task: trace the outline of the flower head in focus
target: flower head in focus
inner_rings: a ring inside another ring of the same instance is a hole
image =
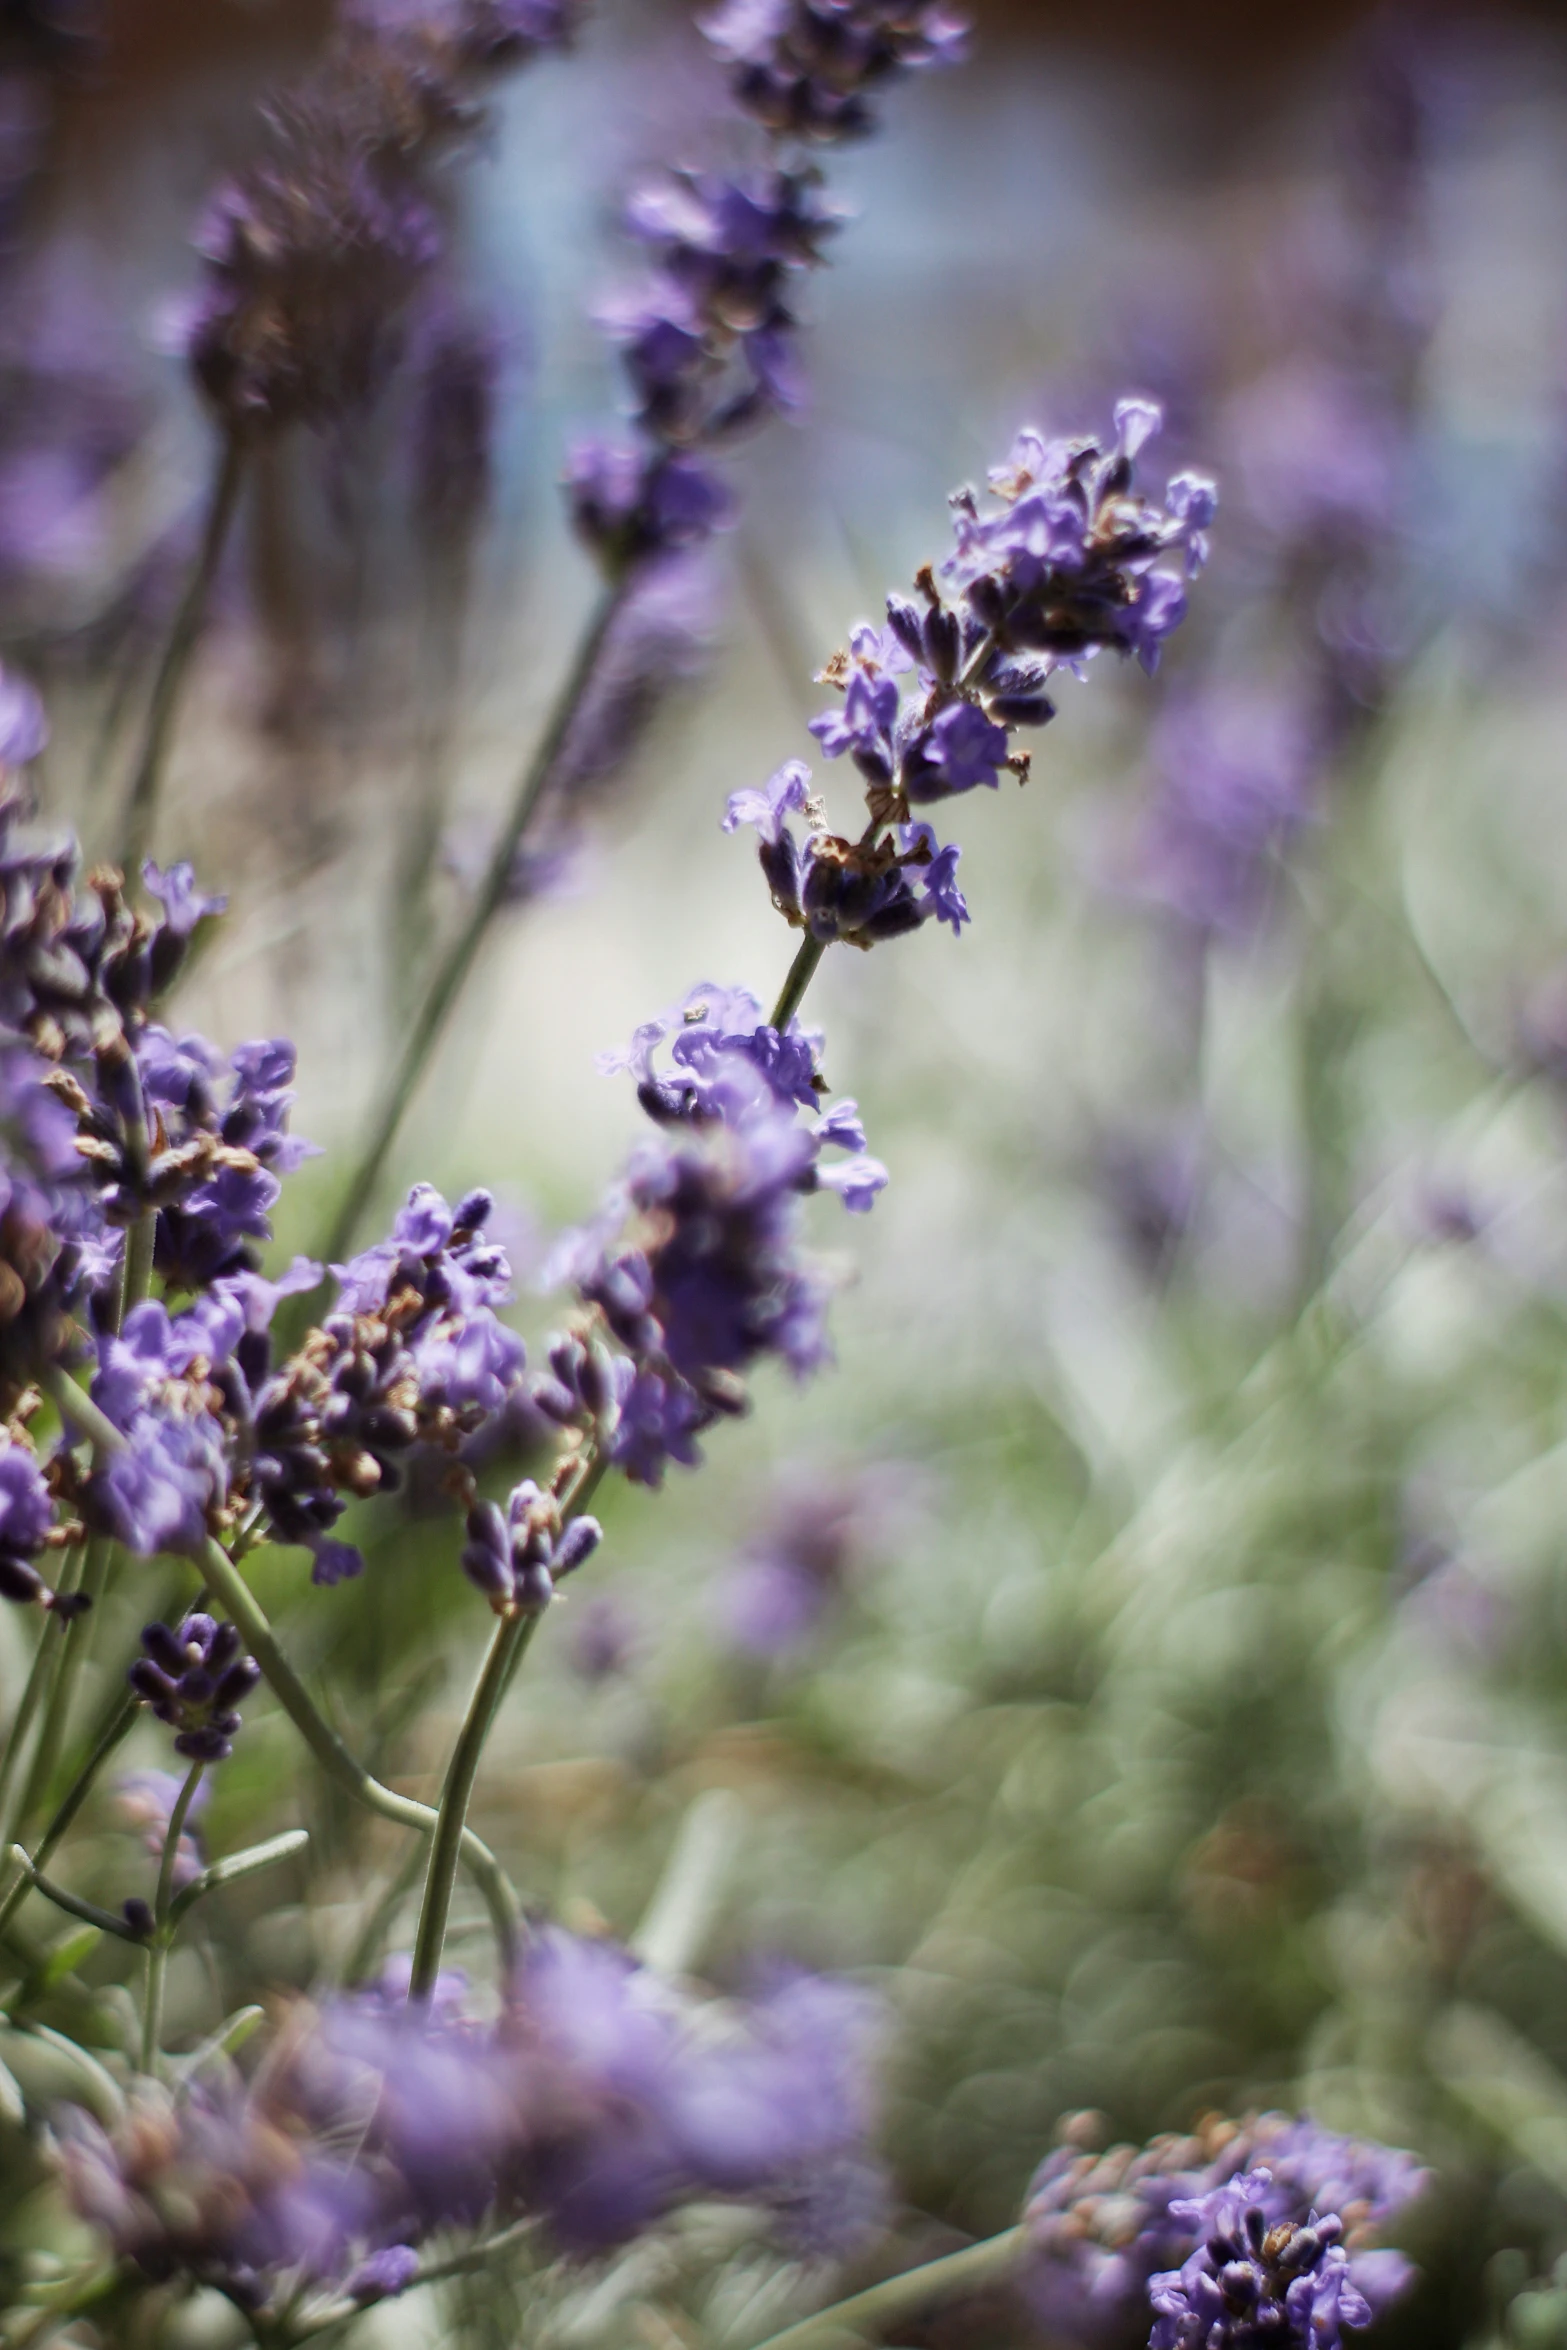
[[[1369,2325],[1373,2311],[1350,2277],[1339,2215],[1313,2213],[1304,2221],[1270,2220],[1267,2205],[1271,2176],[1266,2170],[1241,2175],[1202,2197],[1172,2205],[1172,2216],[1190,2223],[1201,2242],[1179,2270],[1154,2275],[1148,2287],[1155,2318],[1149,2350],[1301,2350],[1342,2350],[1342,2328]]]
[[[699,983],[678,1005],[638,1030],[628,1049],[602,1057],[600,1067],[634,1073],[640,1101],[661,1132],[639,1150],[599,1224],[571,1238],[557,1254],[557,1270],[572,1279],[595,1327],[624,1352],[605,1361],[571,1333],[552,1350],[550,1375],[534,1388],[539,1406],[563,1425],[597,1424],[615,1462],[637,1481],[658,1484],[668,1459],[694,1464],[697,1436],[719,1417],[746,1409],[745,1372],[770,1353],[803,1377],[826,1357],[825,1290],[798,1252],[796,1203],[800,1194],[833,1189],[851,1212],[867,1211],[886,1182],[886,1169],[868,1154],[855,1102],[819,1104],[816,1038],[793,1023],[780,1034],[747,991]]]
[[[174,1628],[161,1623],[149,1624],[142,1633],[143,1654],[130,1669],[130,1685],[158,1717],[176,1730],[175,1750],[192,1760],[211,1763],[227,1758],[240,1725],[237,1706],[259,1681],[259,1667],[242,1650],[237,1627],[196,1612]]]
[[[1025,2201],[1023,2287],[1046,2328],[1090,2343],[1115,2342],[1128,2330],[1156,2275],[1178,2278],[1201,2253],[1203,2199],[1225,2193],[1240,2174],[1253,2173],[1249,2190],[1270,2227],[1304,2227],[1314,2212],[1332,2210],[1341,2224],[1332,2242],[1343,2255],[1345,2286],[1375,2311],[1386,2307],[1406,2289],[1414,2274],[1404,2255],[1376,2243],[1377,2235],[1423,2190],[1427,2175],[1409,2153],[1325,2131],[1308,2118],[1271,2112],[1236,2122],[1210,2115],[1190,2136],[1160,2135],[1141,2148],[1120,2145],[1098,2152],[1083,2148],[1099,2117],[1073,2116],[1063,2144],[1042,2163]],[[1189,2350],[1185,2334],[1170,2335],[1170,2350]],[[1296,2338],[1282,2333],[1278,2350]]]

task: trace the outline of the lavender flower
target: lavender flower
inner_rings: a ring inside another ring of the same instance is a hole
[[[556,2238],[570,2250],[594,2250],[622,2241],[692,2195],[741,2195],[786,2210],[823,2166],[849,2157],[867,2164],[869,2016],[866,2003],[846,1987],[803,1975],[780,1979],[722,2034],[700,2035],[656,1981],[615,1949],[556,1932],[537,1937],[519,1969],[505,2026],[508,2037],[531,2057],[539,2114],[546,2120],[527,2161],[529,2199],[541,2202]]]
[[[42,704],[34,689],[21,677],[0,663],[0,787],[4,786],[9,771],[22,768],[40,755],[48,740],[48,727]]]
[[[871,97],[899,73],[957,63],[965,53],[968,21],[935,0],[724,0],[702,27],[713,49],[732,69],[732,85],[739,103],[775,134],[828,141],[860,135],[874,127]]]
[[[1313,813],[1321,747],[1300,694],[1248,684],[1238,687],[1217,686],[1167,705],[1155,727],[1151,744],[1159,781],[1142,850],[1144,887],[1204,934],[1243,935],[1262,914],[1286,849]]]
[[[1264,2170],[1242,2175],[1204,2196],[1172,2205],[1172,2216],[1191,2225],[1202,2241],[1180,2269],[1153,2276],[1149,2289],[1155,2320],[1149,2350],[1285,2350],[1341,2350],[1343,2328],[1369,2325],[1373,2311],[1351,2281],[1338,2215],[1313,2215],[1306,2222],[1270,2221],[1267,2208],[1272,2177]]]
[[[54,1501],[33,1452],[9,1435],[0,1440],[0,1597],[22,1604],[40,1600],[69,1610],[69,1603],[56,1600],[33,1563],[50,1543],[54,1528]]]
[[[566,497],[575,528],[611,575],[616,577],[644,558],[699,544],[732,519],[734,503],[723,483],[697,459],[598,435],[578,441],[567,456]]]
[[[140,1832],[146,1852],[155,1861],[161,1861],[175,1804],[185,1782],[179,1775],[149,1769],[123,1775],[113,1783],[114,1806],[125,1825]],[[173,1864],[172,1885],[177,1892],[200,1876],[204,1863],[199,1831],[194,1823],[211,1798],[211,1780],[203,1778],[189,1802]]]
[[[368,403],[380,388],[397,354],[403,313],[442,249],[439,216],[408,166],[393,115],[375,119],[376,85],[351,93],[336,74],[275,104],[268,117],[269,153],[215,196],[196,240],[205,264],[204,288],[188,334],[188,359],[200,390],[229,429],[323,422]]]
[[[122,1450],[95,1461],[83,1501],[88,1520],[142,1556],[165,1550],[197,1552],[219,1522],[218,1513],[228,1496],[229,1472],[221,1390],[208,1383],[215,1359],[232,1351],[244,1324],[236,1301],[219,1299],[217,1309],[171,1319],[161,1303],[149,1300],[127,1316],[123,1334],[102,1339],[92,1397],[127,1440]]]
[[[491,482],[495,403],[501,356],[497,335],[483,323],[460,315],[442,318],[430,334],[421,358],[413,440],[415,512],[431,546],[450,553],[468,541],[486,506]]]
[[[159,1719],[176,1729],[175,1750],[193,1760],[212,1764],[229,1756],[240,1722],[237,1706],[259,1680],[259,1667],[242,1651],[237,1627],[194,1612],[175,1629],[161,1623],[149,1624],[142,1633],[143,1656],[130,1668],[130,1683]]]
[[[279,1196],[279,1177],[293,1171],[314,1147],[286,1133],[295,1049],[284,1039],[244,1044],[226,1057],[199,1035],[174,1036],[154,1023],[138,1036],[133,1065],[122,1068],[114,1095],[95,1103],[83,1094],[73,1095],[83,1147],[91,1158],[104,1210],[115,1222],[128,1222],[149,1209],[157,1210],[156,1267],[174,1287],[194,1292],[256,1267],[256,1244],[271,1238],[270,1211]]]
[[[1023,2275],[1027,2296],[1047,2329],[1094,2342],[1118,2339],[1158,2271],[1174,2275],[1201,2250],[1199,2204],[1248,2171],[1268,2181],[1260,2196],[1268,2227],[1302,2227],[1316,2210],[1337,2213],[1349,2286],[1377,2311],[1403,2293],[1414,2273],[1401,2254],[1374,2246],[1373,2237],[1422,2191],[1427,2176],[1409,2153],[1325,2132],[1308,2118],[1267,2113],[1236,2123],[1210,2117],[1193,2137],[1159,2136],[1141,2150],[1122,2145],[1094,2154],[1068,2142],[1046,2159],[1030,2187],[1023,2218],[1027,2250]],[[1173,2350],[1187,2350],[1184,2335],[1171,2335]]]
[[[152,2279],[181,2273],[221,2285],[245,2306],[265,2306],[272,2271],[286,2268],[309,2279],[331,2278],[354,2268],[375,2206],[369,2172],[310,2139],[271,2095],[270,2083],[248,2093],[236,2074],[208,2069],[202,2077],[182,2084],[178,2099],[151,2081],[138,2081],[126,2119],[110,2133],[77,2109],[67,2109],[59,2125],[57,2159],[68,2198],[77,2214],[98,2230],[118,2257],[133,2261]]]
[[[582,1681],[594,1687],[627,1672],[641,1644],[641,1626],[628,1608],[611,1594],[599,1592],[572,1608],[567,1626],[567,1647],[570,1666]]]
[[[563,1526],[558,1501],[529,1479],[512,1491],[505,1514],[491,1501],[476,1502],[467,1519],[467,1544],[460,1557],[464,1570],[499,1612],[515,1609],[536,1610],[550,1604],[554,1584],[583,1564],[602,1540],[602,1529],[595,1519],[581,1515]]]
[[[866,1495],[856,1485],[808,1478],[797,1485],[792,1477],[768,1524],[725,1579],[718,1598],[731,1645],[744,1652],[769,1659],[787,1659],[804,1649],[844,1589],[863,1531],[861,1521]]]
[[[802,271],[816,264],[840,216],[823,198],[817,173],[788,158],[747,174],[671,173],[637,190],[627,222],[656,264],[647,282],[608,308],[605,322],[621,350],[640,438],[636,443],[585,440],[570,456],[566,489],[574,525],[610,577],[619,577],[636,561],[699,541],[731,519],[732,501],[702,457],[775,412],[796,410],[802,399],[792,287]],[[803,135],[825,142],[871,128],[868,94],[903,69],[957,62],[966,27],[928,0],[909,5],[893,0],[739,0],[708,19],[703,29],[716,52],[732,66],[735,97],[779,147]]]
[[[492,2024],[465,2014],[462,1979],[443,1975],[431,2001],[408,2005],[404,1968],[368,1990],[295,2012],[248,2089],[222,2071],[185,2085],[177,2101],[146,2083],[125,2122],[110,2133],[80,2113],[65,2116],[57,2156],[72,2206],[150,2276],[182,2272],[219,2285],[259,2311],[303,2277],[365,2300],[410,2282],[418,2248],[434,2231],[537,2214],[561,2250],[591,2252],[625,2241],[694,2197],[741,2196],[794,2223],[824,2176],[838,2179],[849,2213],[874,2210],[876,2177],[867,2153],[869,2012],[852,1990],[804,1975],[781,1977],[745,2008],[696,2011],[621,1951],[550,1930],[533,1937]]]
[[[443,152],[475,126],[474,98],[485,79],[563,41],[576,11],[567,0],[470,0],[442,21],[400,26],[351,21],[341,28],[314,76],[267,108],[263,154],[219,191],[197,240],[207,267],[187,339],[188,358],[200,389],[229,430],[276,429],[293,422],[323,423],[367,405],[377,395],[399,351],[405,314],[444,246],[432,170]]]
[[[828,758],[849,757],[865,781],[869,823],[857,840],[831,833],[803,763],[791,760],[764,789],[731,795],[723,826],[756,825],[763,871],[777,910],[822,945],[841,940],[865,948],[939,920],[959,934],[970,913],[955,877],[959,854],[911,811],[998,784],[1004,770],[1026,779],[1029,759],[1010,747],[1015,729],[1045,724],[1055,712],[1050,687],[1057,669],[1077,670],[1098,651],[1136,657],[1149,672],[1186,609],[1182,576],[1162,565],[1175,558],[1186,578],[1202,567],[1217,496],[1210,482],[1188,473],[1170,481],[1163,508],[1133,493],[1135,460],[1161,419],[1153,402],[1125,399],[1117,405],[1115,441],[1046,442],[1034,432],[1020,434],[1009,465],[990,474],[998,505],[984,513],[971,491],[957,495],[957,550],[944,569],[958,593],[950,603],[928,566],[915,579],[921,602],[890,596],[885,630],[861,623],[823,673],[844,699],[810,724]],[[788,820],[797,813],[807,820],[803,842]]]
[[[32,1380],[69,1353],[77,1338],[76,1316],[111,1279],[117,1251],[74,1145],[73,1121],[53,1092],[49,1068],[25,1044],[0,1042],[0,1137],[5,1149],[0,1171],[0,1411],[13,1412]]]
[[[504,1251],[484,1235],[493,1202],[486,1192],[473,1192],[453,1210],[426,1184],[413,1188],[389,1238],[334,1271],[340,1292],[336,1311],[275,1371],[264,1342],[240,1348],[243,1389],[230,1385],[229,1406],[248,1426],[251,1482],[279,1539],[308,1545],[316,1557],[316,1580],[331,1583],[360,1570],[358,1552],[327,1537],[350,1497],[396,1489],[415,1446],[435,1447],[449,1455],[501,1414],[519,1390],[525,1363],[522,1340],[500,1323],[493,1308],[509,1299],[511,1275]]]
[[[800,1377],[825,1358],[824,1293],[797,1253],[795,1200],[813,1189],[835,1189],[851,1211],[864,1212],[887,1180],[885,1169],[867,1154],[855,1104],[841,1101],[810,1128],[799,1121],[801,1106],[817,1107],[816,1040],[793,1023],[782,1036],[761,1020],[760,1007],[746,991],[703,984],[636,1034],[629,1049],[602,1057],[604,1069],[628,1068],[637,1076],[639,1100],[663,1132],[639,1151],[599,1225],[568,1242],[558,1265],[630,1359],[629,1370],[597,1386],[614,1385],[587,1414],[603,1423],[612,1458],[636,1481],[658,1484],[668,1459],[694,1464],[697,1436],[719,1416],[745,1409],[744,1375],[763,1354],[776,1354]],[[556,1368],[536,1393],[542,1408],[566,1422],[588,1403],[572,1383],[589,1358]],[[824,1146],[852,1154],[843,1163],[821,1162]],[[670,1074],[655,1057],[670,1038]],[[632,1233],[617,1238],[628,1214]]]

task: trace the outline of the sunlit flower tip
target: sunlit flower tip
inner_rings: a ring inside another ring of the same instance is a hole
[[[1135,460],[1148,440],[1159,433],[1164,423],[1164,411],[1159,401],[1140,395],[1130,395],[1117,401],[1112,409],[1120,450],[1128,460]]]
[[[142,1633],[143,1656],[130,1667],[130,1685],[158,1717],[176,1730],[175,1749],[192,1760],[211,1763],[227,1758],[241,1721],[236,1707],[260,1679],[258,1666],[242,1650],[237,1627],[196,1612],[174,1629],[162,1623],[149,1624]]]
[[[807,811],[811,798],[811,770],[800,760],[789,760],[782,765],[763,788],[747,787],[730,795],[720,829],[731,834],[743,824],[754,826],[764,843],[777,846],[789,814]]]

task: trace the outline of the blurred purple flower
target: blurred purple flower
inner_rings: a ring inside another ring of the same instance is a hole
[[[722,1580],[717,1594],[719,1615],[731,1644],[745,1653],[776,1660],[787,1660],[804,1650],[842,1598],[851,1575],[863,1556],[880,1482],[873,1473],[850,1479],[812,1471],[803,1463],[781,1478],[779,1496],[761,1531]]]
[[[1140,887],[1206,934],[1243,935],[1262,917],[1290,843],[1314,813],[1321,747],[1298,693],[1247,683],[1234,687],[1215,684],[1199,695],[1169,701],[1154,724],[1152,743],[1158,788],[1148,813],[1140,860]]]

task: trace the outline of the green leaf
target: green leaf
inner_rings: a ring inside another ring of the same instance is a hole
[[[35,1979],[36,1985],[42,1992],[53,1989],[72,1973],[97,1946],[102,1938],[101,1930],[94,1925],[85,1925],[78,1930],[64,1936],[47,1951]]]

